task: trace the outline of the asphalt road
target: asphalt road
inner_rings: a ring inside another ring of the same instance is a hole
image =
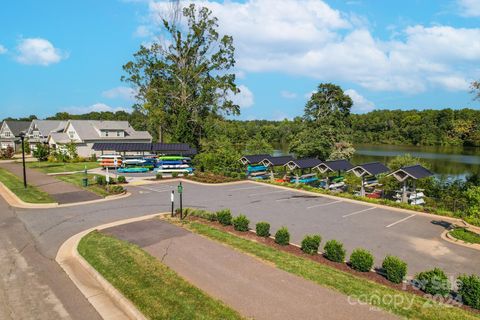
[[[273,231],[284,225],[290,229],[293,243],[299,243],[306,233],[320,233],[324,240],[333,239],[343,241],[349,253],[355,247],[362,247],[373,251],[378,266],[386,254],[395,254],[408,262],[410,274],[437,266],[446,270],[449,274],[470,273],[480,274],[480,252],[444,241],[439,237],[445,226],[440,216],[425,217],[390,210],[374,209],[367,204],[354,204],[339,200],[333,200],[323,197],[310,197],[296,191],[283,191],[268,185],[262,186],[247,182],[240,184],[225,186],[202,186],[184,182],[184,207],[193,207],[215,210],[222,208],[231,208],[234,214],[245,213],[253,223],[263,220],[271,223]],[[169,180],[161,183],[127,188],[132,192],[132,196],[114,201],[70,207],[50,209],[11,209],[0,199],[1,254],[2,264],[14,265],[11,257],[21,257],[25,259],[29,268],[23,274],[32,274],[39,281],[39,288],[48,288],[58,300],[57,304],[49,305],[50,298],[42,307],[51,310],[67,311],[65,318],[84,319],[95,319],[96,314],[54,261],[58,248],[69,237],[88,228],[118,220],[162,212],[170,211],[170,193],[178,183]],[[9,294],[22,282],[9,281],[8,273],[3,275],[0,296]],[[1,309],[14,309],[8,299],[1,299],[9,304]],[[33,317],[12,317],[29,319]],[[178,194],[175,202],[178,206]],[[30,295],[34,292],[23,292]]]

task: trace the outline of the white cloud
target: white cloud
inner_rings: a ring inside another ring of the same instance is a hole
[[[357,91],[353,89],[349,89],[344,92],[353,100],[353,106],[351,111],[354,113],[364,113],[369,112],[375,109],[375,104],[372,102],[368,100],[357,92]]]
[[[239,85],[238,88],[241,92],[237,94],[232,96],[231,98],[234,103],[238,105],[242,108],[248,108],[254,105],[254,95],[249,88],[244,85]]]
[[[119,107],[112,107],[103,103],[96,103],[92,105],[80,107],[76,106],[69,107],[62,109],[62,111],[67,112],[71,114],[83,114],[91,112],[107,112],[128,111],[128,109],[127,108]]]
[[[457,1],[459,8],[460,6],[460,14],[467,17],[480,17],[480,1],[478,0],[459,0]]]
[[[291,92],[287,90],[284,90],[280,92],[280,94],[283,98],[290,99],[295,99],[297,96],[297,94],[293,92]]]
[[[357,15],[344,13],[334,9],[322,0],[247,0],[243,2],[230,1],[196,0],[197,5],[209,7],[218,18],[221,32],[233,36],[236,51],[237,69],[249,72],[279,72],[311,77],[320,81],[337,82],[351,82],[369,90],[417,93],[432,89],[460,90],[463,86],[459,79],[478,79],[478,64],[480,60],[480,28],[457,28],[439,25],[428,27],[421,25],[414,25],[401,30],[395,30],[396,36],[383,40],[373,36],[369,24]],[[149,10],[150,23],[158,28],[160,15],[166,11],[170,3],[164,1],[150,1]],[[473,1],[463,0],[473,6]]]
[[[143,25],[141,25],[137,27],[134,33],[134,36],[141,38],[150,37],[154,36],[153,35],[152,31],[150,30],[149,26]]]
[[[109,99],[121,99],[129,101],[131,101],[135,100],[135,96],[137,92],[133,89],[129,87],[119,86],[102,92],[102,96]]]
[[[7,52],[8,51],[4,46],[0,44],[0,54],[3,54]]]
[[[39,65],[46,66],[60,62],[63,59],[67,58],[67,54],[62,52],[61,50],[54,47],[52,43],[45,39],[39,38],[29,38],[25,39],[21,39],[17,47],[18,55],[17,53],[16,59],[19,63],[30,65]]]

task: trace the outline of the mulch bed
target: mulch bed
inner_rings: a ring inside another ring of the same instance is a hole
[[[416,288],[412,285],[408,283],[404,283],[396,284],[389,281],[384,276],[380,274],[381,270],[376,269],[375,271],[367,272],[361,272],[353,269],[346,263],[339,263],[328,260],[321,254],[312,255],[304,253],[299,247],[291,244],[283,246],[276,243],[273,238],[268,237],[268,238],[257,236],[255,232],[243,232],[237,231],[231,226],[224,226],[218,222],[205,220],[194,216],[189,216],[188,219],[194,221],[207,225],[245,239],[260,243],[276,249],[285,252],[323,264],[336,269],[377,283],[400,291],[414,294],[424,298],[428,298],[424,292]],[[450,305],[455,306],[474,313],[480,314],[480,310],[464,305],[459,306],[452,304],[447,304]]]
[[[240,179],[236,178],[228,177],[221,175],[210,173],[195,173],[194,175],[190,175],[184,178],[186,179],[203,183],[224,183],[229,182],[240,181]]]

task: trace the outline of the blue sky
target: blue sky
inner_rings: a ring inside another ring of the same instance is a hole
[[[199,4],[209,6],[219,19],[221,32],[233,35],[237,51],[237,66],[235,70],[242,93],[236,99],[242,107],[241,119],[280,119],[300,115],[308,96],[321,81],[340,84],[355,101],[354,112],[366,112],[374,109],[395,108],[406,109],[480,107],[480,102],[473,101],[468,86],[471,81],[480,78],[480,0],[416,0],[394,1],[368,0],[260,0],[228,1],[198,0]],[[19,1],[2,2],[0,13],[0,118],[34,115],[43,117],[62,111],[77,113],[99,110],[129,109],[133,103],[132,90],[120,81],[123,66],[142,43],[150,43],[158,33],[158,18],[165,10],[165,2],[143,0]]]

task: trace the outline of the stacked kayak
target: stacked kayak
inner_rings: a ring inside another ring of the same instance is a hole
[[[116,170],[120,173],[142,173],[147,172],[150,170],[146,167],[123,167]]]
[[[191,158],[187,157],[179,156],[160,156],[157,162],[154,171],[160,173],[189,173],[193,172],[193,168],[191,166]]]
[[[122,162],[122,157],[118,155],[103,155],[98,158],[99,165],[104,168],[110,168],[119,167],[122,165],[123,161]]]
[[[311,183],[319,180],[316,174],[306,174],[299,177],[298,180],[299,183]],[[291,182],[296,183],[297,181],[296,177],[291,180]]]
[[[271,177],[267,171],[267,167],[263,165],[249,165],[247,168],[247,176],[251,179],[267,179]]]

